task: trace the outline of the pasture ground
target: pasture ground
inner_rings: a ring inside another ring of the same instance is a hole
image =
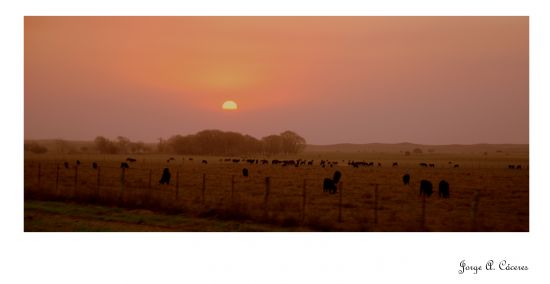
[[[137,214],[142,210],[148,210],[213,218],[227,222],[263,224],[270,230],[355,231],[405,232],[411,231],[466,232],[470,231],[529,232],[529,159],[528,146],[482,145],[478,147],[457,147],[425,149],[423,154],[404,155],[404,150],[393,148],[369,150],[348,149],[324,151],[309,151],[297,156],[263,157],[239,157],[235,158],[314,160],[314,166],[287,167],[268,165],[224,162],[225,157],[209,157],[165,155],[130,155],[138,160],[130,165],[130,169],[122,171],[118,166],[129,156],[88,154],[56,155],[25,155],[25,207],[32,200],[50,200],[114,206],[135,210],[127,214]],[[331,177],[336,169],[343,173],[339,193],[332,195],[322,192],[322,182],[325,177]],[[420,179],[430,180],[434,185],[434,195],[423,202],[418,195]],[[451,199],[440,199],[437,195],[437,184],[443,179],[450,183]],[[354,168],[347,165],[348,160],[376,162],[382,166]],[[170,185],[159,185],[158,181],[164,167],[170,168],[172,179]],[[324,159],[338,162],[337,166],[321,168],[318,163]],[[184,231],[211,230],[196,223],[196,228],[183,226]],[[411,185],[404,186],[401,178],[406,173],[411,174]],[[230,227],[220,226],[213,231],[235,231]],[[243,177],[241,171],[243,167],[249,168],[250,177]],[[434,168],[418,166],[423,162],[436,164]],[[145,231],[172,230],[152,226]],[[93,161],[99,163],[100,171],[90,167]],[[71,163],[67,170],[62,164],[65,160]],[[521,169],[508,169],[512,165],[521,165]],[[29,214],[38,214],[36,209],[29,208]],[[77,159],[83,163],[79,166],[74,165]],[[393,162],[399,162],[399,167],[392,167]],[[170,156],[176,159],[167,163]],[[209,164],[200,163],[204,158]]]

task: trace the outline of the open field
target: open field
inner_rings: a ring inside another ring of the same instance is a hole
[[[314,166],[287,166],[224,162],[222,157],[196,157],[171,155],[176,160],[166,163],[170,155],[131,155],[138,160],[125,170],[120,169],[120,164],[127,156],[88,154],[56,155],[25,155],[25,196],[27,200],[39,198],[104,204],[166,212],[182,212],[226,220],[251,220],[255,222],[278,225],[286,230],[345,231],[529,231],[529,194],[528,145],[509,147],[502,146],[482,145],[477,148],[435,148],[431,153],[427,147],[422,153],[405,156],[399,148],[383,149],[314,149],[295,157],[269,157],[269,159],[293,159],[314,160]],[[322,193],[322,182],[325,177],[331,177],[335,170],[341,170],[343,178],[337,194]],[[430,180],[434,185],[434,195],[426,199],[423,212],[423,200],[418,196],[420,179]],[[443,179],[450,183],[450,199],[437,198],[437,184]],[[354,168],[347,164],[348,160],[371,161],[382,166]],[[171,185],[162,185],[158,183],[164,167],[168,167],[172,175]],[[339,162],[336,166],[322,168],[319,164],[321,159]],[[411,174],[411,186],[403,185],[401,177],[406,173]],[[249,169],[250,177],[242,177],[241,170],[245,167]],[[422,162],[435,164],[434,168],[418,166]],[[522,169],[508,169],[509,164],[521,165]],[[95,160],[100,169],[93,169],[91,165]],[[71,163],[68,169],[63,166],[64,161]],[[77,159],[83,163],[78,167],[74,164]],[[399,167],[392,167],[393,162],[399,162]],[[204,158],[209,164],[200,163]],[[220,226],[219,231],[229,230]]]

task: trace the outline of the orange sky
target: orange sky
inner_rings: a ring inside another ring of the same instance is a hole
[[[121,135],[133,140],[154,141],[160,137],[193,133],[203,129],[216,129],[237,131],[259,137],[288,130],[296,131],[312,144],[385,142],[389,143],[410,142],[430,144],[473,143],[528,143],[529,57],[529,32],[528,17],[25,17],[25,139],[55,138],[90,140],[101,134],[111,138]],[[221,104],[230,98],[240,104],[237,112],[221,111]]]

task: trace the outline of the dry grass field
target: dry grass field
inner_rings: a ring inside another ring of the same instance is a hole
[[[427,153],[404,156],[401,150],[392,149],[357,150],[344,147],[340,150],[315,148],[295,157],[269,157],[270,161],[274,159],[293,159],[314,160],[314,165],[288,166],[224,162],[225,157],[198,157],[167,155],[131,155],[138,160],[130,164],[130,169],[120,170],[120,164],[127,156],[88,154],[56,155],[26,155],[24,173],[25,199],[68,200],[85,203],[94,203],[172,212],[186,212],[198,217],[218,218],[222,220],[248,220],[277,226],[293,231],[300,227],[315,231],[421,231],[452,232],[475,231],[522,232],[529,231],[529,158],[527,145],[509,148],[486,145],[480,148],[440,147]],[[324,193],[322,189],[323,178],[332,176],[335,170],[342,171],[342,181],[336,194]],[[424,200],[418,196],[420,179],[430,180],[434,185],[434,194]],[[446,180],[450,185],[450,199],[438,198],[437,186],[440,180]],[[172,179],[169,185],[160,185],[159,180],[165,166],[170,169]],[[375,166],[355,168],[347,165],[349,160],[375,162]],[[321,160],[337,161],[338,165],[323,168],[319,164]],[[402,177],[407,172],[411,177],[411,185],[403,185]],[[435,168],[418,166],[421,162],[433,163]],[[241,170],[247,167],[251,175],[243,178]],[[522,169],[508,169],[510,164],[521,165]],[[98,162],[99,169],[92,169],[92,162]],[[76,159],[81,160],[81,166],[76,166]],[[65,160],[70,163],[69,168],[64,167]],[[167,162],[168,157],[174,157],[175,161]],[[209,164],[200,163],[204,158]],[[399,167],[391,166],[398,161]]]

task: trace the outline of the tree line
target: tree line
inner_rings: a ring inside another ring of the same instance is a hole
[[[65,153],[85,153],[118,154],[159,153],[187,155],[211,155],[230,156],[260,154],[265,155],[288,154],[295,154],[304,150],[306,143],[304,138],[292,131],[285,131],[279,134],[270,135],[260,139],[236,132],[216,130],[204,130],[197,133],[188,135],[175,135],[166,139],[160,138],[158,144],[146,143],[139,141],[135,142],[123,136],[119,136],[113,140],[98,135],[93,141],[86,144],[66,141],[61,139],[57,139],[47,145],[41,145],[36,142],[25,142],[25,151],[39,154],[48,152],[49,147],[50,152]]]

